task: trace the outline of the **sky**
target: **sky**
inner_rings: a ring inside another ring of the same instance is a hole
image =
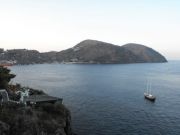
[[[41,52],[52,51],[60,51],[72,47],[83,40],[92,39],[120,45],[128,43],[139,43],[150,47],[158,51],[170,60],[180,60],[180,0],[0,0],[0,48],[11,49],[34,49]]]

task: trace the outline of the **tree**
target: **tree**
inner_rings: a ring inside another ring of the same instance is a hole
[[[8,84],[13,77],[14,79],[15,75],[13,74],[11,74],[9,69],[5,67],[1,66],[0,67],[0,89],[6,89],[8,85]]]

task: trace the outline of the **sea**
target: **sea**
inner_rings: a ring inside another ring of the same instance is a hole
[[[72,123],[73,131],[78,135],[180,135],[180,61],[169,61],[168,63],[124,64],[46,64],[24,65],[19,65],[10,67],[12,73],[17,75],[15,79],[13,79],[11,83],[19,83],[23,86],[31,87],[37,89],[43,90],[50,95],[63,98],[63,103],[68,107],[71,112],[72,118]],[[151,93],[156,96],[156,102],[151,102],[143,98],[145,93],[148,81],[151,85]]]

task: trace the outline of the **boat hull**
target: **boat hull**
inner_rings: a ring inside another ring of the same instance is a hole
[[[146,99],[154,102],[156,99],[154,96],[153,98],[146,96],[144,96],[145,98]]]
[[[156,97],[150,94],[144,93],[144,98],[146,99],[154,102],[156,99]]]

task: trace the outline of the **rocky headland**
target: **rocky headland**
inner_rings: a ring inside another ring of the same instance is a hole
[[[26,106],[22,103],[11,102],[15,101],[19,98],[18,97],[14,92],[7,90],[11,98],[12,101],[7,102],[1,102],[0,109],[0,135],[73,135],[71,125],[71,116],[70,112],[61,102],[57,102],[53,104],[51,103],[45,103],[38,105],[28,106],[30,105]],[[41,91],[35,91],[31,88],[31,94],[35,94],[37,95],[42,94],[46,94]]]
[[[163,62],[167,62],[166,58],[158,52],[146,46],[139,44],[130,43],[122,46],[115,45],[108,43],[95,40],[85,40],[71,48],[58,52],[54,51],[50,52],[41,53],[35,50],[17,49],[3,51],[5,50],[1,49],[0,50],[0,61],[6,60],[7,61],[15,61],[17,65],[18,64],[33,64],[52,63],[56,62],[61,63],[100,63],[104,64],[109,63],[152,63]]]
[[[62,99],[57,97],[53,97],[48,95],[42,91],[30,88],[23,87],[19,84],[14,85],[9,83],[11,79],[15,77],[15,75],[11,74],[9,69],[4,67],[0,66],[0,135],[73,135],[71,124],[71,114],[69,110],[62,104]]]

